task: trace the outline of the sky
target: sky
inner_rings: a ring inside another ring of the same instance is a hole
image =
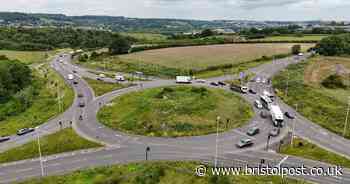
[[[224,19],[245,20],[275,20],[286,21],[293,20],[297,21],[306,20],[327,20],[350,21],[350,0],[0,0],[1,4],[0,11],[22,12],[31,13],[59,13],[69,15],[101,15],[120,16],[144,18],[174,18],[189,19],[212,20]]]

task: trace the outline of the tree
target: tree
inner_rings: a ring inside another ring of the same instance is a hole
[[[292,48],[292,54],[299,54],[301,51],[301,45],[293,45]]]
[[[210,29],[206,29],[204,30],[200,33],[200,37],[207,37],[215,35],[215,33]]]
[[[350,34],[343,34],[339,35],[336,35],[327,37],[321,40],[319,44],[317,44],[316,49],[317,52],[322,55],[329,56],[334,56],[339,55],[350,54]]]
[[[110,45],[109,46],[109,50],[110,54],[115,55],[120,54],[124,54],[128,53],[131,47],[131,42],[127,39],[124,37],[118,35],[114,37]]]

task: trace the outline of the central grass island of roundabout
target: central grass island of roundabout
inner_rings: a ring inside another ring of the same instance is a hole
[[[217,129],[217,121],[219,121],[219,131],[222,132],[242,126],[246,123],[253,117],[254,113],[251,106],[241,97],[231,92],[220,89],[216,89],[190,86],[172,86],[168,87],[148,89],[140,92],[131,92],[115,99],[101,109],[98,113],[98,121],[115,130],[121,131],[130,134],[163,137],[171,137],[192,136],[205,135],[215,133]]]

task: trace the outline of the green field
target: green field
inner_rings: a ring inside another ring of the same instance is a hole
[[[172,137],[202,135],[216,132],[216,120],[217,116],[221,117],[220,124],[220,132],[239,127],[245,124],[253,115],[251,107],[242,99],[238,96],[232,93],[217,89],[211,89],[195,87],[177,86],[179,87],[170,87],[151,89],[146,90],[142,92],[135,92],[127,94],[116,99],[109,105],[102,108],[98,113],[98,118],[102,123],[111,128],[127,132],[127,133],[151,136],[159,136]],[[231,120],[227,124],[227,119]]]
[[[54,51],[45,52],[43,51],[14,51],[4,50],[0,50],[0,55],[4,55],[13,60],[14,59],[20,60],[22,62],[27,64],[40,63],[41,63],[45,62],[48,58],[50,56],[55,53],[54,52]]]
[[[66,128],[56,133],[40,138],[41,151],[43,156],[72,151],[76,150],[100,147],[102,145],[92,142],[88,141],[80,137],[76,134],[72,128]],[[0,154],[0,163],[4,163],[22,160],[33,158],[39,158],[37,140],[30,142],[18,147],[11,149]]]
[[[63,78],[55,72],[46,64],[35,70],[35,79],[38,85],[38,94],[31,100],[33,101],[30,107],[23,112],[19,114],[12,116],[7,117],[5,120],[0,121],[0,135],[11,135],[15,133],[19,129],[27,127],[35,127],[41,124],[46,122],[50,119],[63,112],[72,104],[74,97],[74,93],[72,89],[68,86],[64,82]],[[59,109],[57,98],[57,94],[58,88],[62,99],[62,109]],[[44,77],[46,72],[47,78]],[[5,106],[7,104],[1,104]],[[57,86],[54,84],[57,83]]]
[[[330,89],[326,88],[321,85],[321,82],[326,78],[337,71],[341,73],[348,72],[350,68],[350,58],[330,57],[314,57],[308,61],[298,64],[289,66],[286,70],[282,72],[273,79],[273,85],[278,90],[278,94],[288,105],[295,107],[295,104],[298,104],[298,111],[304,116],[312,121],[333,132],[342,135],[343,132],[347,105],[347,100],[350,93],[350,88],[342,89],[343,88]],[[350,138],[350,127],[348,127],[346,138]],[[287,80],[289,80],[288,91],[286,95],[287,84]]]
[[[21,183],[22,184],[49,184],[53,183],[68,184],[139,184],[237,184],[306,184],[306,182],[278,177],[279,176],[245,176],[241,175],[237,176],[223,176],[217,177],[210,174],[204,177],[197,177],[195,174],[195,169],[200,163],[188,162],[149,162],[147,163],[136,163],[124,165],[104,167],[74,172],[74,173],[61,176],[56,176],[46,177],[42,179],[36,179]]]
[[[317,42],[326,37],[330,35],[306,35],[302,36],[290,35],[283,35],[281,36],[269,36],[265,38],[261,39],[257,39],[255,40],[262,41],[286,41],[290,42],[295,41],[313,41]]]
[[[123,35],[132,37],[137,39],[139,43],[150,43],[148,44],[155,43],[161,43],[168,42],[167,36],[161,34],[153,33],[120,33]]]
[[[346,158],[333,153],[325,150],[317,146],[302,139],[298,138],[295,138],[293,142],[293,147],[289,144],[281,147],[280,153],[290,155],[296,156],[319,161],[339,166],[344,167],[350,168],[350,160]]]
[[[84,79],[90,86],[94,91],[96,96],[100,96],[109,92],[124,88],[131,86],[131,84],[127,84],[113,83],[108,83],[101,81],[91,79],[87,78],[84,78]]]

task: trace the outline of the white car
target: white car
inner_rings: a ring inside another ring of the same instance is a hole
[[[262,103],[258,100],[255,100],[254,105],[255,103],[256,108],[261,109],[263,109]]]
[[[299,53],[298,56],[304,56],[304,54],[303,53]]]
[[[260,83],[261,81],[261,79],[260,78],[256,78],[256,83]]]

